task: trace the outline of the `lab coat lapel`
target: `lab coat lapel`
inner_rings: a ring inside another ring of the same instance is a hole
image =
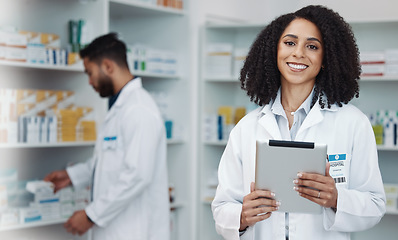
[[[270,105],[266,105],[262,111],[259,113],[262,114],[262,115],[258,121],[258,122],[265,130],[270,136],[271,139],[282,139],[281,134],[279,130],[278,124],[277,124],[275,116],[272,112],[270,108]]]
[[[324,117],[322,111],[318,102],[316,102],[312,108],[303,122],[296,136],[297,141],[298,140],[301,134],[313,126],[323,121]]]
[[[112,119],[113,116],[114,118],[116,109],[117,107],[115,102],[114,106],[111,106],[113,107],[109,110],[108,111],[106,115],[104,123],[106,124],[107,123]],[[118,98],[117,101],[119,100]]]
[[[108,112],[105,118],[105,120],[104,122],[106,123],[115,116],[115,111],[123,105],[126,101],[125,99],[129,96],[132,91],[136,88],[142,87],[142,83],[141,78],[136,78],[127,83],[123,89],[122,90],[118,98],[112,107]]]

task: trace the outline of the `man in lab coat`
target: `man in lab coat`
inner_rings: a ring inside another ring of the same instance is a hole
[[[64,225],[68,232],[81,235],[93,227],[93,239],[116,240],[130,239],[151,240],[169,240],[169,205],[166,154],[166,142],[164,125],[158,108],[148,92],[143,89],[141,79],[133,77],[128,67],[126,56],[126,45],[120,41],[115,32],[99,37],[79,53],[84,61],[85,71],[89,77],[89,84],[98,92],[101,97],[110,97],[110,107],[100,131],[95,147],[93,158],[86,162],[69,167],[65,170],[55,171],[46,176],[45,180],[55,183],[55,191],[72,184],[77,189],[91,184],[92,194],[92,201],[84,210],[76,211]]]

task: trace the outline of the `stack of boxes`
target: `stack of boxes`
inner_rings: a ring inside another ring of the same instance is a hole
[[[375,135],[377,145],[382,145],[386,147],[398,147],[398,110],[379,110],[375,113],[369,114],[368,117],[373,127]]]
[[[25,182],[23,181],[17,181],[16,177],[11,181],[0,181],[0,195],[6,204],[1,206],[0,213],[0,227],[41,221],[45,221],[63,219],[70,217],[75,211],[83,209],[90,203],[90,190],[88,187],[80,190],[76,190],[71,187],[64,188],[54,194],[52,183],[42,181],[38,180]],[[7,169],[15,172],[17,171],[14,169]]]
[[[65,66],[74,64],[79,60],[79,56],[75,53],[73,53],[61,48],[61,43],[58,34],[27,31],[19,31],[15,30],[9,31],[0,30],[0,46],[4,46],[0,50],[0,58],[9,61],[23,62],[35,64],[41,64]]]
[[[219,106],[217,115],[205,115],[203,121],[204,121],[203,128],[203,134],[204,141],[224,141],[228,139],[230,133],[233,128],[240,120],[246,113],[246,108],[242,107],[238,107],[234,109],[232,106]]]
[[[176,52],[152,48],[137,44],[138,45],[129,45],[127,54],[128,62],[130,70],[139,73],[149,73],[174,75],[177,74],[178,68],[178,58]]]
[[[233,48],[232,44],[226,43],[214,43],[207,46],[206,52],[205,71],[205,78],[227,78],[231,77],[232,71],[232,54]]]
[[[384,51],[361,52],[360,59],[362,67],[362,76],[398,76],[398,49],[389,49]]]
[[[236,48],[234,49],[232,44],[226,43],[215,43],[208,45],[206,50],[205,77],[208,78],[232,78],[239,79],[241,69],[247,56],[248,49],[244,48]]]
[[[384,188],[386,196],[386,210],[388,211],[397,212],[398,210],[398,184],[384,184]]]
[[[67,141],[94,141],[96,137],[96,128],[92,108],[84,107],[76,107],[74,104],[74,93],[70,91],[19,89],[0,89],[0,143],[51,143]]]
[[[173,8],[178,9],[182,9],[183,7],[183,0],[134,0],[132,1],[147,3],[152,5],[156,5],[160,6]]]

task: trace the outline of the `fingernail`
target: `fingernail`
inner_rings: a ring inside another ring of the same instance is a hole
[[[271,192],[271,196],[274,197],[275,197],[275,193],[273,192]]]
[[[298,173],[297,176],[297,177],[301,178],[302,177],[302,173]]]
[[[298,184],[298,180],[296,179],[294,180],[293,181],[294,184]]]
[[[295,187],[292,188],[296,191],[298,191],[299,188],[295,186]]]
[[[276,202],[277,207],[279,207],[281,204],[281,202],[279,201]]]

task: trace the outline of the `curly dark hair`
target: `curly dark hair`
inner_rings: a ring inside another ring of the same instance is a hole
[[[265,105],[276,98],[277,92],[281,84],[280,79],[280,73],[277,64],[277,48],[280,37],[288,25],[294,20],[300,18],[305,19],[315,24],[318,28],[322,36],[324,51],[323,64],[324,68],[320,70],[316,78],[314,93],[311,106],[319,99],[320,108],[324,108],[326,103],[329,109],[333,103],[341,107],[343,103],[347,104],[354,96],[359,98],[359,89],[358,82],[361,71],[359,56],[359,52],[353,32],[350,25],[337,13],[325,7],[312,5],[303,8],[293,13],[286,14],[277,18],[264,28],[258,35],[252,45],[240,74],[241,88],[245,90],[251,101],[261,106]]]

